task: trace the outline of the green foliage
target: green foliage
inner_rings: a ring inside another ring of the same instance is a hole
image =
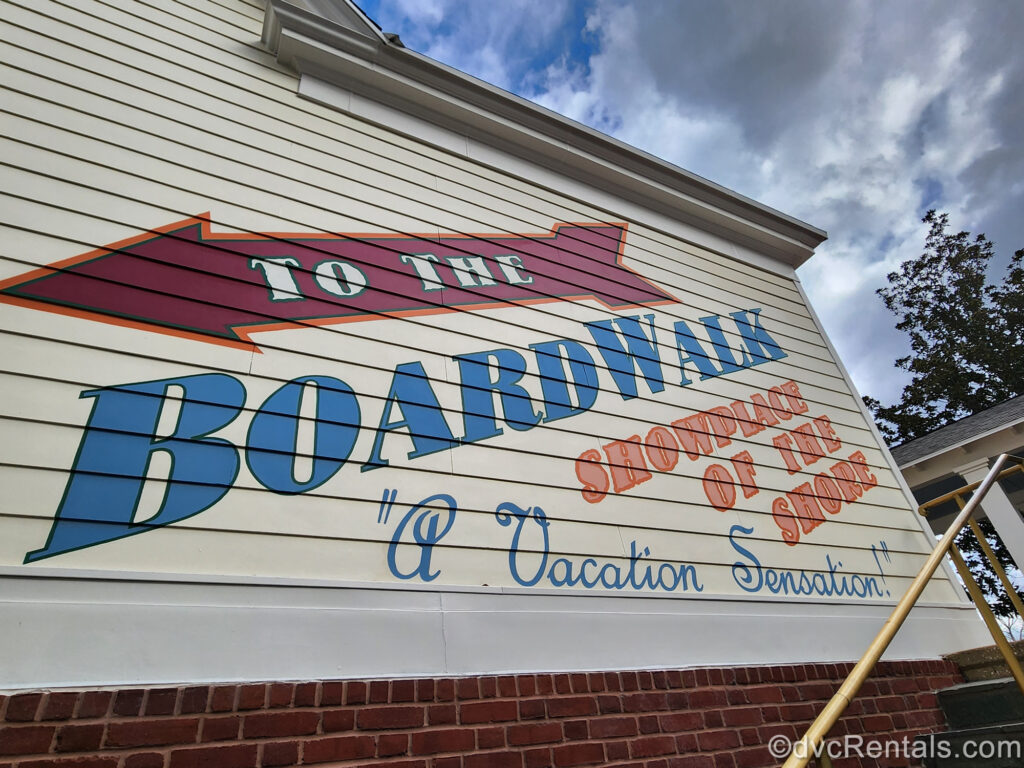
[[[948,215],[930,211],[922,220],[930,226],[923,253],[888,275],[889,286],[877,291],[887,308],[899,318],[896,327],[910,335],[911,354],[895,361],[897,366],[913,375],[896,404],[885,406],[871,396],[863,399],[890,445],[912,440],[960,418],[964,418],[1024,392],[1024,248],[1013,255],[1001,284],[989,284],[987,274],[994,252],[993,245],[983,234],[973,238],[966,232],[947,233]],[[996,615],[1006,617],[1016,614],[1000,582],[990,568],[973,533],[967,528],[956,538],[959,549]],[[996,557],[1009,573],[1015,564],[987,518],[978,522]]]
[[[948,216],[932,210],[922,220],[930,226],[923,253],[888,275],[889,286],[876,291],[888,309],[899,318],[896,327],[910,335],[911,354],[896,360],[896,366],[913,375],[896,404],[885,406],[873,398],[864,398],[887,442],[896,443],[913,439],[957,419],[976,413],[1022,392],[1024,385],[1024,264],[1024,249],[1016,252],[1000,285],[987,282],[986,274],[994,254],[993,245],[983,234],[972,238],[965,230],[955,234],[947,232]]]

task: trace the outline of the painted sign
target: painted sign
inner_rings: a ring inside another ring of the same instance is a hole
[[[609,307],[651,305],[672,299],[620,263],[626,225],[558,224],[548,234],[459,236],[211,233],[207,215],[177,222],[1,283],[0,294],[6,301],[19,301],[43,309],[72,311],[88,317],[213,341],[248,342],[250,333],[290,327],[452,311],[471,311],[494,306],[551,302],[573,298],[595,298]]]
[[[912,574],[919,530],[884,524],[889,507],[903,504],[898,489],[878,477],[880,458],[846,396],[834,394],[809,351],[814,339],[787,326],[779,309],[753,299],[737,306],[711,299],[694,308],[625,264],[626,224],[558,224],[540,235],[341,235],[213,233],[207,216],[178,222],[8,279],[0,285],[1,302],[188,339],[251,351],[246,370],[194,369],[109,382],[63,393],[89,404],[62,495],[54,496],[47,533],[19,555],[25,562],[130,569],[136,548],[150,568],[172,571],[226,566],[244,541],[259,553],[267,573],[356,580],[593,590],[642,594],[736,594],[829,599],[887,599],[891,584]],[[195,551],[218,553],[216,562],[195,563]],[[299,334],[348,329],[304,342]]]

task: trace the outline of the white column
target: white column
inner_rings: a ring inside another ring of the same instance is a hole
[[[1024,570],[1024,521],[997,481],[990,489],[981,503],[981,507],[991,522],[1018,567]],[[989,471],[988,461],[984,460],[955,470],[970,484],[981,481]]]

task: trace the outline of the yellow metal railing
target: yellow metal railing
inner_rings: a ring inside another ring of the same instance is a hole
[[[1024,469],[1024,458],[1002,454],[982,481],[964,487],[929,502],[919,509],[925,515],[928,509],[954,499],[960,508],[959,513],[928,558],[916,577],[864,654],[851,671],[841,687],[810,726],[802,739],[795,743],[783,768],[803,768],[814,758],[819,746],[853,699],[900,628],[945,556],[949,554],[1020,688],[1024,694],[1024,674],[979,586],[970,573],[954,541],[965,525],[970,525],[986,557],[1006,589],[1018,612],[1024,618],[1024,607],[977,524],[972,519],[975,510],[994,483],[1007,475]],[[1018,463],[1006,471],[1001,468],[1010,460]],[[822,765],[829,765],[828,759],[822,754]],[[970,498],[965,502],[963,497],[969,494]]]

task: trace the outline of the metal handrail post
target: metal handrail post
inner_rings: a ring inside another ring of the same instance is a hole
[[[835,723],[846,709],[889,645],[959,533],[996,480],[1004,463],[1011,457],[1005,453],[1000,455],[980,485],[929,556],[916,577],[864,654],[851,671],[841,687],[810,726],[802,739],[795,744],[782,768],[804,768],[815,755],[816,750]]]

